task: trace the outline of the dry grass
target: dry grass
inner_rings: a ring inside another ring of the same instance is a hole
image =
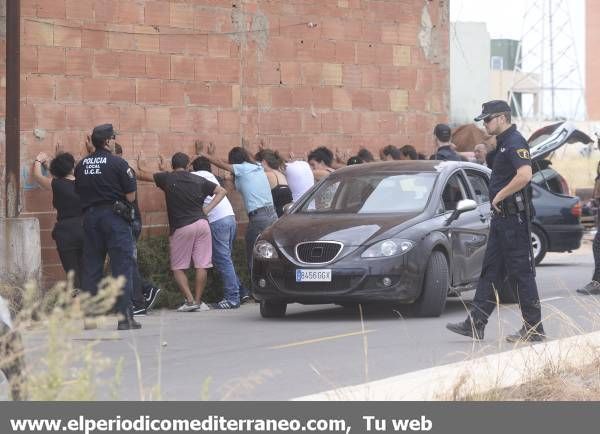
[[[569,155],[562,158],[555,157],[552,161],[552,167],[560,173],[566,180],[571,190],[571,194],[575,194],[575,190],[579,188],[593,187],[597,169],[598,159],[593,157],[589,158],[578,156]]]

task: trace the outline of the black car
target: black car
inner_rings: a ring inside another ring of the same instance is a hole
[[[580,247],[584,229],[580,221],[582,212],[579,197],[571,196],[566,180],[551,166],[550,155],[565,144],[578,142],[588,144],[594,142],[591,138],[579,130],[570,122],[562,122],[549,125],[534,132],[528,141],[531,152],[533,170],[532,189],[533,201],[536,214],[532,226],[532,246],[537,265],[541,262],[547,252],[563,252],[576,250]]]
[[[260,310],[263,317],[284,316],[288,303],[320,304],[325,303],[342,304],[384,302],[411,304],[411,308],[417,316],[438,316],[443,312],[447,296],[475,288],[480,275],[490,223],[490,204],[488,196],[489,169],[473,163],[429,161],[396,161],[351,166],[337,170],[310,190],[283,217],[261,234],[255,245],[252,278],[254,295],[260,302]]]

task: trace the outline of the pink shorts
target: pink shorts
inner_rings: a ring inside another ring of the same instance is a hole
[[[210,227],[206,219],[200,219],[194,223],[177,229],[169,238],[171,270],[184,270],[190,268],[192,260],[195,268],[212,268],[212,241]]]

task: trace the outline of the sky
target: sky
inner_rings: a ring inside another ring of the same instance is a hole
[[[491,38],[506,38],[520,40],[526,34],[524,45],[534,39],[539,40],[540,36],[535,36],[534,32],[528,31],[535,21],[535,14],[537,10],[531,7],[552,1],[555,6],[559,3],[565,5],[569,12],[571,20],[571,30],[567,33],[572,36],[575,46],[575,52],[572,58],[577,60],[579,67],[579,73],[573,73],[571,87],[576,81],[581,87],[585,82],[585,0],[454,0],[450,0],[450,18],[452,22],[458,21],[467,22],[483,22],[487,24],[487,28]],[[539,65],[540,58],[530,59],[530,68],[534,69],[533,64]],[[567,67],[557,62],[559,69]],[[564,43],[569,38],[562,38]],[[564,106],[570,105],[566,100]],[[572,95],[567,98],[572,100]],[[564,65],[566,59],[562,59]],[[526,62],[523,67],[527,68]]]

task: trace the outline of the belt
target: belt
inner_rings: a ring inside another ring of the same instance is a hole
[[[263,206],[265,207],[258,208],[248,213],[248,217],[252,217],[259,214],[268,213],[273,213],[275,212],[275,208],[272,206]]]
[[[509,201],[501,201],[501,202],[497,204],[497,205],[500,210],[500,212],[498,212],[494,210],[494,214],[495,214],[501,217],[506,217],[519,214],[519,211],[517,206],[515,202]]]
[[[89,206],[84,209],[83,211],[86,212],[90,209],[94,208],[101,209],[108,209],[108,208],[112,209],[114,205],[114,202],[103,201],[105,202],[100,202]]]

